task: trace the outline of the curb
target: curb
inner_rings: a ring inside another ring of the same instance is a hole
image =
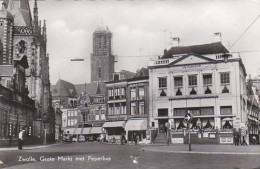
[[[22,150],[27,150],[38,149],[50,147],[55,146],[62,145],[62,143],[58,143],[60,144],[53,144],[47,145],[33,146],[31,147],[29,146],[30,147],[24,146]],[[19,149],[16,147],[11,147],[9,148],[0,148],[0,151],[14,151]]]
[[[143,148],[144,151],[158,152],[165,153],[172,153],[187,154],[206,154],[217,155],[221,154],[230,155],[260,155],[260,153],[248,152],[210,152],[194,151],[174,151],[166,150],[164,151],[151,149]]]

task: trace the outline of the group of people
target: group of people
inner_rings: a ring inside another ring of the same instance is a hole
[[[127,140],[124,133],[122,133],[120,137],[121,146],[122,145],[123,145],[127,143]],[[133,140],[135,144],[136,146],[139,139],[138,135],[135,133],[133,133]],[[115,143],[116,141],[115,137],[113,137],[112,142]]]

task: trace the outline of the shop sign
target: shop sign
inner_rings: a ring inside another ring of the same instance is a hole
[[[182,138],[172,138],[171,142],[172,140],[172,143],[179,144],[183,144],[184,143],[184,139]]]
[[[208,132],[204,132],[203,135],[204,138],[208,138]]]
[[[225,143],[230,144],[228,143],[233,143],[233,137],[220,137],[220,143],[224,143],[225,145]]]
[[[214,133],[209,133],[209,138],[216,138],[216,134]]]
[[[116,121],[123,120],[127,120],[127,116],[124,116],[120,115],[122,116],[119,115],[117,116],[109,116],[108,119],[110,121]]]
[[[241,123],[239,118],[236,118],[233,122],[233,128],[238,129],[241,127]]]

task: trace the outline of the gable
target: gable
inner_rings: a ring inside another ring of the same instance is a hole
[[[206,63],[211,61],[215,61],[214,60],[203,56],[191,54],[189,55],[183,56],[180,58],[171,63],[170,65],[180,65],[191,64],[202,63]]]

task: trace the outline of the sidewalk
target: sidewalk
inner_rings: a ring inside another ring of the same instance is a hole
[[[64,143],[56,143],[54,144],[40,145],[27,145],[23,146],[23,150],[28,150],[37,149],[50,147],[60,145]],[[3,147],[5,148],[0,148],[0,151],[9,151],[18,150],[18,147]]]
[[[187,144],[182,144],[168,145],[170,146],[164,145],[158,145],[154,144],[156,145],[149,145],[143,148],[144,151],[162,152],[169,153],[185,153],[204,154],[236,154],[255,155],[260,155],[260,145],[239,146],[231,145],[212,145],[192,144],[191,146],[191,150],[193,151],[189,151],[189,145]]]

